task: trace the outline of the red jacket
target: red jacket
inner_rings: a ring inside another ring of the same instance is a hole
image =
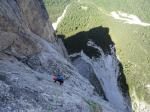
[[[52,75],[52,79],[55,80],[58,78],[54,75]]]

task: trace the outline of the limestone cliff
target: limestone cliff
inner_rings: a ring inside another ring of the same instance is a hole
[[[19,57],[24,56],[28,56],[32,54],[40,52],[42,50],[43,46],[39,44],[38,44],[41,38],[51,43],[55,44],[55,48],[61,53],[65,56],[66,56],[66,52],[65,52],[63,44],[60,43],[62,42],[53,35],[55,35],[50,21],[42,0],[27,0],[29,1],[23,0],[8,0],[10,1],[5,0],[1,0],[0,3],[0,51],[5,51],[9,49],[10,47],[12,48],[8,51],[12,53],[10,54]]]
[[[71,63],[67,61],[67,55],[66,50],[63,45],[62,41],[58,39],[55,35],[50,21],[44,6],[42,0],[0,0],[0,112],[59,112],[121,112],[114,109],[111,104],[98,95],[94,90],[94,88],[87,79],[83,78],[71,64]],[[65,78],[65,82],[62,87],[58,84],[53,82],[51,78],[51,74],[58,72],[62,72]]]

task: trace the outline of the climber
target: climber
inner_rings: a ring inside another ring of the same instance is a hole
[[[55,76],[57,75],[53,75],[52,78],[56,83],[57,81],[61,84],[59,85],[63,84],[64,80],[64,79],[63,75],[62,75],[58,74],[60,75]]]

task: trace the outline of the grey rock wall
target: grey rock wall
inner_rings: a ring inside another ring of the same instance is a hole
[[[40,45],[38,41],[41,39],[39,38],[41,38],[51,43],[55,44],[57,50],[66,57],[67,57],[67,54],[65,50],[61,50],[65,48],[64,47],[61,41],[58,42],[58,40],[54,35],[54,31],[53,29],[47,13],[42,0],[1,0],[0,3],[0,51],[8,50],[12,52],[16,55],[16,54],[22,56],[26,55],[30,55],[41,51],[43,46]],[[61,47],[60,45],[61,42]],[[11,46],[11,49],[9,49],[10,48]]]
[[[44,6],[42,0],[0,0],[0,112],[64,112],[117,112],[109,103],[105,101],[94,92],[94,88],[87,79],[83,78],[65,57],[67,57],[67,54],[63,45],[62,41],[56,38],[50,21]],[[50,76],[54,73],[58,73],[56,72],[60,70],[66,79],[62,87],[58,83],[54,83]]]

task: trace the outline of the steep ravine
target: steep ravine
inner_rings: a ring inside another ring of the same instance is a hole
[[[126,83],[126,81],[121,64],[117,58],[116,56],[114,43],[113,43],[109,34],[109,29],[107,28],[102,27],[98,27],[90,30],[86,32],[81,32],[75,35],[64,40],[65,45],[69,53],[73,60],[72,61],[73,63],[81,74],[92,82],[90,77],[96,77],[92,74],[95,74],[101,85],[99,89],[103,92],[102,96],[109,102],[119,111],[127,112],[131,112],[132,111],[129,93],[128,90],[128,86]],[[97,87],[99,85],[93,85],[93,86]],[[95,81],[94,79],[93,82]]]

